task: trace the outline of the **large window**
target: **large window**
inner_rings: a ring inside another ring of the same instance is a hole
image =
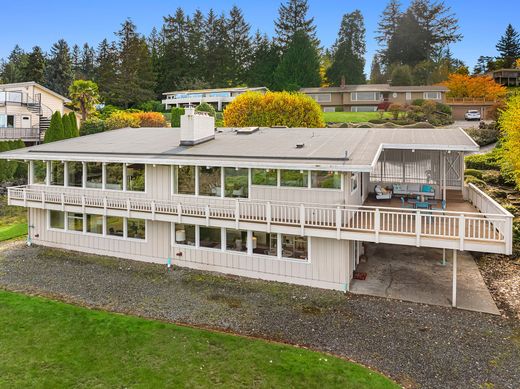
[[[377,106],[352,106],[351,109],[352,112],[376,112],[377,110]]]
[[[51,161],[51,185],[56,185],[63,186],[64,184],[64,165],[62,162],[56,161]]]
[[[199,242],[200,247],[215,248],[221,248],[221,229],[213,227],[203,227],[199,227],[200,243]]]
[[[124,219],[121,217],[111,216],[107,216],[106,219],[106,223],[107,235],[113,236],[124,237]]]
[[[176,181],[175,193],[180,194],[195,195],[195,184],[196,166],[176,166],[176,178],[175,183]]]
[[[199,194],[207,196],[216,196],[220,197],[222,195],[221,178],[221,167],[199,167]]]
[[[104,219],[102,215],[86,214],[86,232],[96,234],[103,234],[103,219]]]
[[[252,169],[252,184],[256,185],[260,185],[277,186],[277,170],[261,169]]]
[[[255,254],[268,255],[273,256],[277,256],[277,234],[273,234],[269,233],[253,231],[252,236],[252,252]]]
[[[146,221],[142,219],[129,218],[128,220],[127,218],[127,236],[128,238],[139,239],[146,239]]]
[[[226,249],[232,251],[247,252],[247,231],[244,231],[232,229],[226,229]]]
[[[311,184],[312,188],[341,189],[341,176],[338,172],[316,171],[311,171]]]
[[[351,95],[351,100],[354,101],[376,101],[380,100],[380,92],[352,92]]]
[[[323,93],[321,94],[310,94],[309,96],[318,102],[331,102],[331,94],[329,93]]]
[[[68,178],[68,186],[75,187],[82,187],[83,183],[83,163],[81,162],[67,162]]]
[[[187,224],[175,224],[175,243],[182,244],[192,246],[196,246],[196,226]]]
[[[87,176],[86,181],[86,188],[102,188],[103,165],[99,162],[86,162],[86,172]]]
[[[83,214],[81,213],[67,213],[67,229],[71,231],[74,231],[83,232]]]
[[[308,171],[290,170],[281,170],[281,186],[294,187],[308,187]]]
[[[429,91],[431,92],[424,92],[423,94],[423,98],[429,100],[441,100],[441,93],[439,92],[433,92]]]
[[[145,191],[145,164],[128,164],[126,168],[127,170],[127,191]]]
[[[0,127],[3,128],[14,128],[14,115],[10,115],[0,114]]]
[[[225,197],[248,197],[248,168],[230,168],[228,167],[224,169],[225,179]]]
[[[33,161],[33,184],[46,184],[47,168],[47,162],[43,161]]]
[[[301,259],[306,260],[308,257],[308,244],[307,237],[303,237],[291,235],[282,234],[281,238],[282,242],[282,257],[289,258]]]
[[[50,211],[49,212],[50,218],[50,222],[49,224],[51,228],[58,229],[64,229],[64,227],[65,213],[61,211],[52,210]]]
[[[106,170],[106,189],[113,190],[123,190],[123,164],[117,163],[107,163],[105,168]]]

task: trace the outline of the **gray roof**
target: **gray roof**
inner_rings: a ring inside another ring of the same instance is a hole
[[[299,90],[304,93],[313,93],[356,92],[420,92],[435,91],[446,92],[449,90],[447,87],[438,85],[418,86],[392,86],[388,84],[364,84],[360,85],[346,85],[343,87],[324,87],[302,88]]]
[[[23,159],[137,162],[163,164],[180,163],[203,165],[255,167],[259,166],[267,168],[283,167],[288,168],[325,169],[344,171],[369,171],[379,156],[382,149],[396,148],[401,149],[470,151],[478,150],[478,146],[460,129],[317,128],[262,128],[253,133],[246,135],[236,133],[236,129],[228,128],[218,129],[214,139],[194,146],[179,146],[180,136],[180,128],[126,128],[12,151],[0,154],[0,158]],[[304,144],[303,148],[297,148],[296,144]]]
[[[229,88],[217,88],[211,89],[183,90],[168,92],[163,93],[163,95],[166,95],[182,93],[205,93],[228,92],[241,92],[252,91],[267,90],[267,87],[231,87]]]

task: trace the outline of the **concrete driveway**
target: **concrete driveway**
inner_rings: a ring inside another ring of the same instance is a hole
[[[359,264],[357,271],[368,273],[365,280],[353,280],[350,289],[351,293],[376,296],[441,306],[451,306],[452,300],[452,250],[446,250],[447,264],[442,266],[442,249],[422,248],[396,245],[367,243],[366,248],[366,253],[368,260]],[[500,313],[487,288],[476,264],[469,253],[458,252],[457,293],[457,308],[499,315]]]

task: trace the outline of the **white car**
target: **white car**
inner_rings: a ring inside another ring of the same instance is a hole
[[[468,110],[465,114],[464,116],[466,121],[475,120],[481,120],[481,115],[479,110]]]

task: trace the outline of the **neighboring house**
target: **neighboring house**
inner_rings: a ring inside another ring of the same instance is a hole
[[[414,100],[419,99],[431,100],[444,103],[448,89],[442,86],[392,86],[388,84],[368,84],[364,85],[345,85],[337,87],[302,88],[300,91],[308,95],[317,101],[325,112],[343,111],[362,112],[376,112],[378,105],[382,102],[386,102],[402,104],[411,104]]]
[[[181,119],[181,128],[128,128],[2,153],[0,158],[29,161],[29,185],[8,188],[8,204],[29,207],[29,241],[42,245],[99,254],[179,266],[330,289],[348,290],[363,249],[362,242],[388,243],[411,246],[462,250],[510,254],[512,250],[512,216],[477,187],[464,184],[464,153],[478,150],[478,146],[460,129],[322,128],[225,128],[214,130],[214,118],[189,108]],[[402,208],[401,196],[424,196],[447,202],[444,210]],[[387,201],[375,200],[374,187],[392,186],[399,195]]]
[[[7,140],[21,139],[28,144],[38,143],[42,138],[45,131],[49,126],[51,117],[54,112],[58,111],[62,114],[70,112],[65,106],[70,100],[47,88],[34,82],[21,82],[23,83],[0,84],[0,141]]]
[[[197,90],[191,90],[177,91],[164,93],[165,97],[162,101],[167,111],[173,107],[179,107],[196,106],[203,102],[214,105],[217,111],[222,111],[224,107],[240,94],[250,91],[256,91],[264,93],[267,91],[267,87],[255,87],[251,88],[245,87],[238,87],[234,88],[207,89]]]
[[[493,71],[489,72],[489,75],[498,83],[508,87],[516,87],[520,86],[520,69],[500,69]]]

